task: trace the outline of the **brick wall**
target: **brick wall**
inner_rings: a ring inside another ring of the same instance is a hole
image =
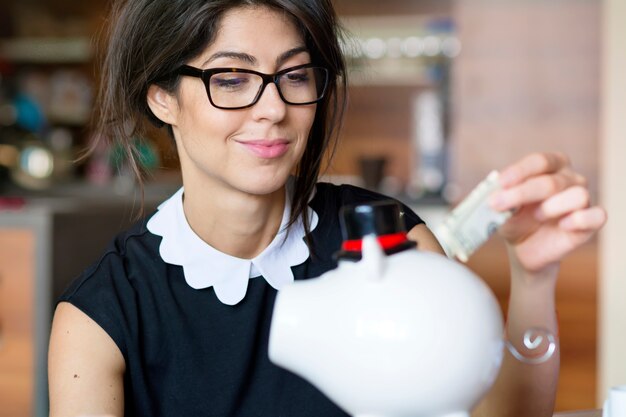
[[[501,167],[527,153],[540,150],[560,150],[569,154],[576,168],[589,178],[593,194],[597,190],[599,102],[600,16],[601,2],[592,0],[457,0],[453,10],[463,48],[453,67],[452,103],[453,109],[453,132],[451,140],[452,168],[451,177],[462,193],[469,191],[489,170]]]

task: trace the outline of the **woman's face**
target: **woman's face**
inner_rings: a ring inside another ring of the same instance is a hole
[[[258,102],[252,107],[236,110],[224,110],[213,107],[210,103],[202,80],[194,77],[182,76],[179,89],[174,99],[172,127],[176,140],[186,187],[193,184],[203,187],[226,187],[251,194],[268,194],[280,189],[302,156],[307,143],[308,134],[314,120],[316,105],[288,105],[282,101],[274,84],[268,84]],[[293,22],[283,14],[272,9],[263,7],[234,8],[223,16],[216,39],[203,53],[187,64],[202,69],[226,67],[249,69],[265,73],[274,73],[283,69],[311,62],[304,40]]]

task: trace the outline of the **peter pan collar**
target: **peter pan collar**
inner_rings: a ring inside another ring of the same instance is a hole
[[[304,240],[305,230],[301,217],[292,225],[285,239],[291,208],[290,187],[288,185],[286,202],[279,231],[267,248],[253,259],[242,259],[220,252],[202,240],[190,227],[183,210],[183,187],[171,197],[160,205],[157,212],[148,220],[147,227],[150,232],[163,238],[158,251],[166,263],[182,266],[185,279],[188,285],[195,289],[213,287],[217,298],[224,304],[235,305],[245,297],[249,278],[261,276],[274,288],[278,290],[283,286],[292,282],[294,278],[291,267],[305,262],[309,256],[309,250]],[[318,215],[309,207],[307,213],[311,230],[317,226]]]

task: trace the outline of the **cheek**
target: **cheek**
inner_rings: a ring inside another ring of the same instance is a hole
[[[206,129],[207,126],[220,126],[219,120],[215,120],[218,115],[214,111],[208,100],[205,90],[196,85],[189,82],[182,82],[178,97],[178,101],[179,105],[178,114],[179,127],[184,136],[195,139],[204,136],[209,133]]]
[[[183,123],[181,126],[181,132],[184,137],[199,143],[206,147],[217,142],[222,143],[238,130],[242,124],[241,117],[237,112],[226,112],[212,107],[208,102],[204,103],[197,102],[187,107],[184,112]]]
[[[299,124],[302,128],[303,134],[307,137],[313,125],[315,118],[316,111],[316,107],[311,108],[303,108],[301,113],[299,114],[297,119]]]

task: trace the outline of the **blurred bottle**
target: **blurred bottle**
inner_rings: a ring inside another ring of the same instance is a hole
[[[128,161],[125,149],[120,144],[116,144],[110,149],[109,160],[114,172],[113,181],[114,190],[121,195],[130,194],[135,191],[136,185],[136,177]],[[160,160],[157,148],[149,139],[141,137],[134,137],[132,143],[137,164],[140,170],[147,174],[155,170],[160,164]]]
[[[38,190],[48,188],[52,183],[52,179],[55,172],[55,165],[54,156],[51,150],[35,137],[28,134],[19,134],[14,137],[5,138],[4,143],[0,143],[0,165],[5,171],[10,179],[16,184],[26,189]]]
[[[0,102],[0,170],[0,181],[10,181],[26,189],[43,189],[51,186],[53,175],[59,170],[55,165],[53,151],[37,135],[24,128],[23,124],[26,119],[28,126],[34,126],[35,119],[31,116],[37,112],[25,116],[19,112],[28,107],[27,114],[33,107],[23,105],[24,102],[12,103]]]
[[[360,174],[365,188],[375,191],[380,191],[385,172],[385,167],[388,163],[386,156],[380,155],[382,156],[361,156],[358,161],[359,162]]]
[[[440,91],[432,90],[427,90],[416,95],[412,103],[413,111],[412,145],[413,151],[410,182],[407,188],[407,194],[413,198],[435,197],[440,198],[446,185],[447,179],[447,149],[443,99]]]

